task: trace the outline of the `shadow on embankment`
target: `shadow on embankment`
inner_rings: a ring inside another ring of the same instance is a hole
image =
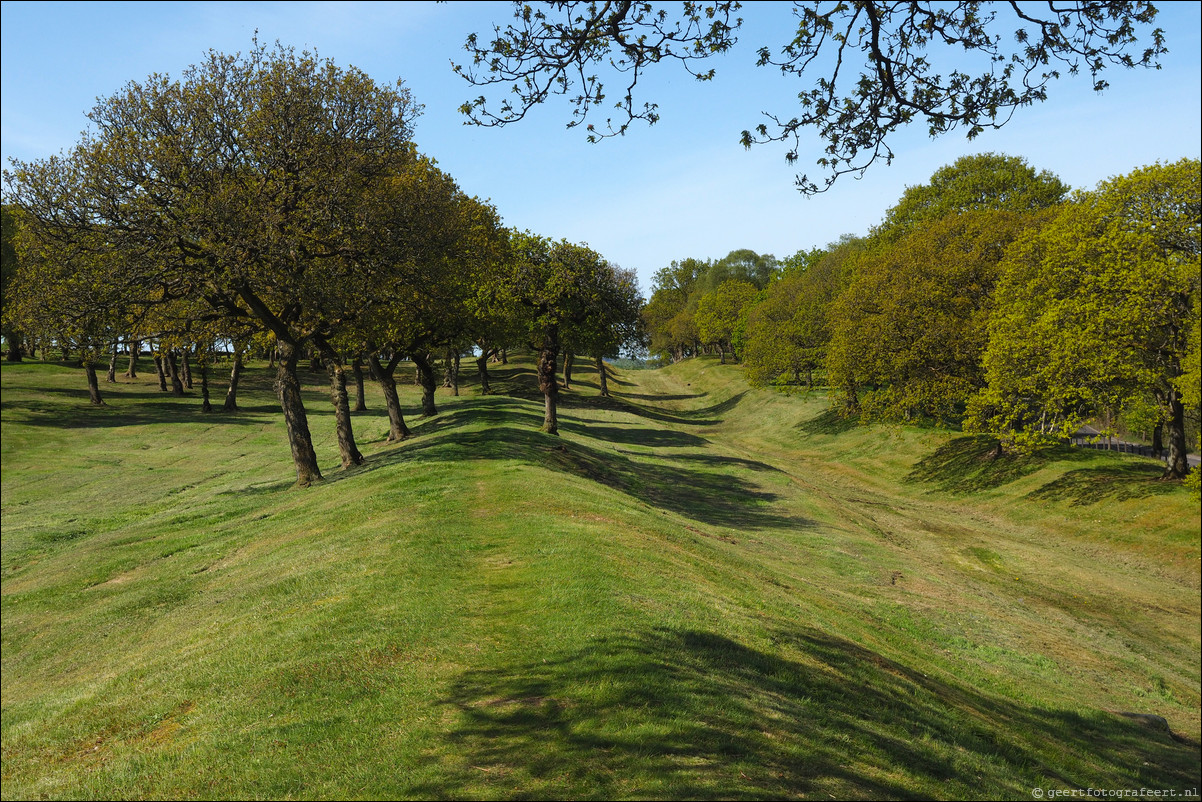
[[[1197,784],[1198,749],[1110,714],[1029,708],[943,679],[932,678],[843,639],[805,628],[774,632],[769,653],[707,631],[662,629],[601,639],[579,652],[461,673],[442,702],[456,714],[444,735],[452,762],[439,761],[442,781],[407,790],[421,797],[451,798],[485,785],[489,798],[625,798],[726,799],[791,798],[837,794],[845,798],[1028,798],[1033,787],[1190,788]]]
[[[458,409],[418,423],[413,427],[418,436],[394,448],[370,456],[363,466],[329,476],[331,482],[388,466],[435,461],[510,460],[567,473],[605,485],[649,505],[710,525],[738,528],[797,528],[812,525],[807,520],[774,512],[771,505],[778,497],[731,473],[735,470],[772,471],[771,466],[749,460],[694,453],[656,454],[654,462],[645,462],[604,442],[665,448],[704,447],[708,441],[690,434],[650,427],[586,426],[563,418],[560,423],[566,437],[558,437],[540,432],[541,417],[502,397],[473,398]],[[594,439],[592,443],[583,441],[584,435]]]
[[[917,463],[906,478],[908,482],[928,483],[945,492],[966,494],[995,489],[1057,464],[1093,464],[1068,471],[1027,494],[1029,499],[1066,502],[1075,507],[1105,501],[1122,501],[1170,493],[1175,489],[1175,483],[1160,481],[1163,468],[1151,460],[1123,456],[1121,463],[1115,464],[1114,455],[1060,445],[1028,454],[1006,454],[995,458],[991,455],[997,440],[986,436],[965,436],[951,440]]]

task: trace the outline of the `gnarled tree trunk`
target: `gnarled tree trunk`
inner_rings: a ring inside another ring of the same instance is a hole
[[[125,376],[132,379],[137,377],[136,367],[140,349],[140,340],[132,340],[129,346],[129,361]]]
[[[563,373],[563,387],[566,391],[571,389],[571,378],[575,354],[571,351],[566,351],[564,355],[562,375]]]
[[[164,392],[168,391],[166,380],[166,373],[164,365],[164,361],[161,353],[154,353],[153,358],[160,390]]]
[[[297,485],[308,486],[322,479],[313,447],[302,396],[301,387],[297,373],[297,365],[300,355],[297,344],[277,340],[277,391],[283,412],[297,475]]]
[[[1187,456],[1187,446],[1185,433],[1184,408],[1178,391],[1174,388],[1168,391],[1166,399],[1169,416],[1165,424],[1168,431],[1168,454],[1162,479],[1177,480],[1184,479],[1190,471]]]
[[[490,394],[491,390],[489,380],[489,375],[487,367],[488,360],[491,355],[497,353],[494,351],[490,352],[486,347],[480,345],[481,351],[480,356],[476,359],[477,369],[481,384],[481,393],[486,395]]]
[[[438,414],[434,399],[436,385],[436,381],[433,368],[429,360],[429,353],[417,348],[411,355],[416,368],[416,378],[422,389],[422,401],[423,417],[434,416]]]
[[[238,411],[237,400],[238,387],[243,366],[242,353],[242,349],[236,346],[230,376],[229,385],[223,407],[223,412],[234,412]]]
[[[184,386],[188,389],[193,389],[193,381],[188,348],[180,348],[181,356],[180,375]]]
[[[353,360],[352,369],[356,390],[356,402],[353,412],[359,412],[366,411],[364,379],[362,361],[361,355],[357,354]]]
[[[180,377],[177,356],[174,349],[170,349],[167,353],[166,358],[171,385],[171,391],[174,396],[184,396],[184,387]]]
[[[558,383],[556,375],[556,370],[559,346],[557,330],[553,329],[544,336],[543,344],[539,351],[537,366],[537,374],[539,387],[544,396],[544,405],[545,411],[542,431],[552,434],[558,434],[557,416],[557,407]]]
[[[599,378],[600,394],[603,397],[610,397],[607,379],[607,367],[602,356],[598,355],[595,359],[596,366]]]
[[[390,357],[387,365],[383,365],[379,362],[378,353],[372,348],[368,358],[372,371],[380,385],[384,396],[390,424],[390,432],[387,441],[394,442],[404,440],[411,436],[411,432],[405,423],[400,407],[394,375],[396,367],[400,359],[400,352],[394,352]]]
[[[354,439],[345,368],[340,357],[324,339],[318,339],[317,343],[330,380],[331,390],[331,399],[335,410],[336,434],[343,469],[364,463],[364,458],[358,449]]]
[[[202,413],[210,413],[212,409],[210,397],[208,377],[208,359],[202,355],[198,355],[198,368],[200,373],[202,402]]]
[[[90,403],[95,406],[101,406],[105,405],[100,393],[98,384],[98,380],[94,362],[91,358],[84,356],[83,363],[86,374],[90,398]]]

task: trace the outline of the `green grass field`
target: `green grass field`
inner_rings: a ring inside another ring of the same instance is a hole
[[[252,366],[238,415],[200,414],[199,399],[160,394],[151,375],[102,386],[109,406],[90,408],[81,370],[55,364],[2,365],[2,789],[4,798],[689,798],[1033,798],[1032,789],[1197,790],[1201,781],[1199,505],[1182,488],[1158,482],[1155,462],[1085,450],[987,462],[989,443],[941,429],[852,425],[827,412],[825,401],[747,389],[737,368],[702,359],[660,370],[619,372],[614,399],[597,398],[595,374],[583,369],[562,402],[560,438],[540,433],[541,407],[527,363],[494,368],[495,395],[439,395],[440,415],[410,422],[415,438],[389,446],[383,405],[373,387],[354,424],[367,464],[340,471],[324,375],[309,374],[309,418],[327,482],[298,490],[267,367]],[[1163,715],[1171,734],[1119,713]],[[416,413],[417,389],[402,381],[403,402]]]

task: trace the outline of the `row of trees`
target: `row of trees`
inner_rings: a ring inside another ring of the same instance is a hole
[[[214,343],[228,343],[238,355],[256,338],[269,340],[277,362],[277,388],[300,485],[321,479],[296,372],[299,359],[315,351],[328,369],[343,467],[362,462],[351,427],[346,370],[365,358],[382,387],[395,440],[407,436],[393,377],[400,359],[412,359],[424,389],[423,411],[432,414],[435,382],[429,355],[443,348],[479,351],[481,371],[494,350],[524,342],[538,351],[540,382],[546,396],[545,431],[556,432],[556,363],[563,351],[590,355],[599,361],[638,337],[641,301],[634,272],[616,267],[585,246],[507,230],[492,205],[467,195],[412,144],[413,125],[421,110],[402,83],[383,88],[355,68],[345,70],[312,54],[256,43],[247,56],[213,53],[177,80],[155,75],[100,102],[89,115],[94,127],[70,153],[6,170],[5,227],[15,245],[16,276],[5,284],[5,337],[16,343],[29,336],[69,345],[80,354],[95,390],[95,365],[118,343],[154,339],[167,354],[183,347],[204,362]]]
[[[1035,447],[1070,435],[1089,419],[1149,416],[1160,448],[1162,425],[1169,456],[1166,477],[1182,478],[1187,472],[1185,430],[1186,410],[1198,411],[1200,182],[1198,160],[1149,166],[1074,195],[1051,173],[1036,171],[1019,158],[983,153],[938,170],[928,184],[910,188],[868,237],[847,237],[819,251],[801,252],[780,263],[762,285],[734,276],[703,286],[691,259],[657,273],[646,315],[652,346],[663,358],[678,359],[728,342],[742,357],[751,384],[789,387],[812,384],[814,371],[823,371],[838,407],[867,419],[933,419],[999,435],[999,449]],[[682,292],[682,276],[693,277],[689,292]]]

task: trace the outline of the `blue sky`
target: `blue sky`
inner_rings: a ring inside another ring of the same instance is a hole
[[[702,85],[675,68],[649,79],[647,98],[659,103],[662,120],[652,128],[633,126],[629,135],[590,146],[579,128],[568,131],[569,104],[552,101],[517,124],[500,130],[465,126],[457,106],[480,93],[450,70],[450,63],[465,61],[464,40],[472,31],[485,35],[511,17],[509,2],[113,3],[4,2],[0,12],[1,148],[4,163],[48,157],[72,146],[88,123],[84,115],[96,100],[154,72],[177,76],[207,50],[246,51],[256,30],[261,40],[312,49],[342,66],[355,65],[383,84],[402,79],[425,109],[415,134],[419,150],[433,157],[469,193],[492,200],[509,226],[588,244],[614,263],[638,269],[645,293],[655,270],[686,257],[717,258],[738,247],[781,256],[831,242],[843,233],[864,234],[905,191],[962,155],[988,150],[1018,155],[1080,189],[1152,162],[1199,156],[1202,85],[1202,3],[1161,3],[1159,23],[1169,36],[1162,70],[1110,71],[1108,91],[1094,94],[1088,76],[1066,77],[1052,84],[1048,103],[1018,112],[1008,127],[968,142],[957,133],[932,141],[918,128],[893,141],[895,162],[876,166],[860,181],[845,176],[826,194],[806,199],[793,188],[794,172],[810,171],[823,146],[815,137],[804,142],[796,170],[784,162],[784,146],[771,144],[745,150],[738,143],[739,133],[760,121],[762,110],[790,114],[800,84],[753,64],[758,45],[783,42],[794,28],[788,3],[745,3],[739,46],[711,63],[719,71],[715,82]]]

